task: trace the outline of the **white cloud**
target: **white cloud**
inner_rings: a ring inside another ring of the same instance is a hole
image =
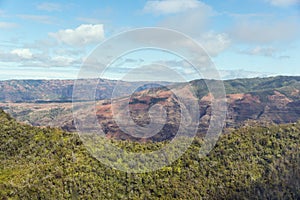
[[[56,54],[50,57],[49,52],[36,53],[38,52],[32,53],[33,52],[29,49],[23,48],[18,48],[20,49],[12,49],[14,50],[3,52],[5,51],[0,51],[0,62],[3,63],[12,63],[16,66],[23,67],[31,67],[29,68],[35,67],[39,68],[60,67],[77,67],[82,63],[81,56],[61,55]]]
[[[279,42],[283,42],[292,40],[298,36],[300,31],[299,27],[300,25],[299,21],[296,19],[287,18],[289,19],[285,19],[278,21],[276,21],[273,19],[246,20],[238,21],[231,31],[231,35],[238,40],[243,42],[260,44],[265,43]]]
[[[292,57],[290,56],[285,54],[285,51],[278,47],[268,46],[257,46],[255,47],[242,50],[239,50],[239,54],[240,53],[253,56],[258,56],[271,57],[277,59],[283,60],[285,59],[289,59]]]
[[[70,57],[62,56],[55,56],[50,60],[53,62],[51,62],[53,66],[69,66],[76,60]]]
[[[93,24],[83,24],[81,25],[75,29],[69,29],[61,30],[55,33],[49,33],[50,36],[58,40],[58,41],[71,46],[81,46],[100,42],[104,37],[104,31],[103,24],[91,25]]]
[[[10,52],[11,54],[19,56],[20,58],[27,59],[31,59],[33,56],[32,51],[31,53],[30,49],[15,49]]]
[[[0,50],[0,62],[12,62],[18,60],[20,60],[18,56],[16,56],[9,52],[5,52]]]
[[[216,15],[217,12],[210,6],[200,1],[194,0],[189,0],[185,1],[181,0],[166,0],[162,1],[148,1],[145,6],[144,9],[145,12],[151,12],[155,14],[172,14],[165,17],[158,23],[158,26],[175,30],[186,34],[194,39],[201,44],[203,48],[207,51],[210,56],[215,56],[230,46],[231,42],[228,35],[224,33],[217,33],[213,31],[209,31],[209,26],[211,17]],[[163,37],[161,42],[167,41]]]
[[[210,56],[215,56],[222,52],[231,45],[231,41],[227,33],[217,33],[213,31],[209,31],[206,26],[209,21],[209,17],[213,15],[213,10],[209,7],[204,7],[195,10],[195,11],[181,13],[177,15],[168,17],[159,23],[159,26],[169,28],[174,30],[179,31],[191,37],[195,40],[207,51]]]
[[[251,13],[242,13],[226,12],[221,12],[220,14],[227,16],[233,17],[237,19],[241,19],[244,18],[242,19],[253,18],[259,18],[268,17],[272,17],[273,15],[269,13],[259,13],[255,12]]]
[[[249,55],[255,55],[270,57],[274,57],[276,52],[278,51],[275,48],[271,47],[257,46],[257,47],[250,49],[245,50],[241,50],[240,53],[241,53]]]
[[[275,6],[284,7],[292,6],[300,3],[300,1],[298,0],[266,0],[267,2]]]
[[[213,8],[206,4],[199,1],[196,1],[192,0],[194,1],[190,1],[195,3],[195,7],[192,8],[194,9],[180,9],[180,12],[169,15],[162,19],[158,24],[158,26],[176,30],[184,33],[192,37],[198,37],[202,34],[207,31],[207,27],[210,23],[210,18],[216,14],[216,13],[213,9]],[[184,4],[186,2],[177,0],[175,1],[169,0],[166,2],[173,2],[173,4],[176,4],[176,2],[180,2]]]
[[[17,27],[17,24],[13,23],[5,22],[0,22],[0,28],[3,29],[9,29]]]
[[[72,48],[59,48],[53,49],[53,53],[57,55],[61,55],[75,57],[79,57],[87,54],[86,50],[83,48],[74,48],[70,47]]]
[[[39,10],[51,12],[52,11],[60,11],[62,10],[62,6],[60,4],[56,3],[43,2],[45,3],[41,3],[36,6],[37,9]]]
[[[203,34],[199,40],[198,38],[198,41],[204,48],[208,53],[211,56],[215,56],[226,49],[231,45],[231,41],[228,35],[224,33],[219,33],[209,32],[204,34]]]
[[[160,22],[159,21],[159,26],[168,28],[180,31],[191,36],[199,36],[200,33],[203,33],[203,31],[209,23],[209,19],[213,14],[212,15],[212,10],[208,7],[202,7],[195,10],[187,12],[185,12],[167,17]]]
[[[261,77],[261,78],[265,77],[274,76],[275,74],[267,72],[250,71],[241,69],[237,69],[235,70],[219,70],[220,75],[222,80],[226,80],[242,78],[250,78]]]
[[[199,1],[195,0],[155,0],[153,1],[147,1],[144,7],[143,11],[147,13],[151,13],[159,15],[162,14],[172,14],[186,11],[192,9],[202,6],[203,3]]]

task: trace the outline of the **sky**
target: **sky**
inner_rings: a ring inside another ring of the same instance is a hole
[[[300,0],[226,0],[222,1],[216,0],[158,0],[150,1],[144,0],[122,1],[101,0],[93,1],[34,1],[0,0],[0,80],[15,79],[75,79],[89,56],[102,44],[110,40],[115,36],[138,28],[151,27],[159,27],[177,31],[191,38],[201,45],[219,71],[230,70],[240,70],[279,75],[300,75]],[[126,76],[129,71],[142,66],[146,66],[145,70],[134,70],[140,74],[135,75],[142,79],[148,76],[156,77],[170,77],[170,73],[165,70],[165,66],[173,66],[179,74],[186,73],[185,79],[195,79],[193,70],[186,70],[187,64],[183,59],[169,52],[149,50],[140,50],[121,56],[113,62],[104,77],[114,79]],[[160,61],[160,65],[155,65],[155,61]],[[167,38],[160,38],[162,43]],[[153,37],[160,37],[158,34]]]

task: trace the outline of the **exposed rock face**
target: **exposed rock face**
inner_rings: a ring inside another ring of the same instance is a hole
[[[252,94],[241,94],[227,95],[228,108],[226,124],[226,128],[233,128],[250,120],[253,121],[261,121],[280,124],[281,123],[297,122],[300,118],[300,101],[293,101],[281,93],[276,91],[272,95],[268,95],[265,100]],[[152,101],[156,101],[160,104],[165,106],[167,113],[168,119],[162,131],[157,134],[156,137],[150,138],[154,140],[162,140],[166,138],[170,139],[173,137],[172,133],[176,133],[178,129],[178,125],[180,122],[180,105],[175,103],[173,97],[163,98],[158,96],[146,99],[144,97],[138,100],[136,98],[130,102],[132,115],[134,119],[138,119],[137,124],[142,125],[147,123],[148,119],[147,112]],[[118,126],[113,122],[110,105],[103,105],[99,104],[97,115],[101,123],[105,128],[106,133],[111,137],[115,137],[119,138],[122,133],[118,128]],[[211,105],[211,98],[209,94],[200,100],[199,103],[200,115],[199,134],[205,134],[208,127],[212,110]],[[124,135],[120,138],[125,139]],[[173,112],[179,112],[176,114]]]
[[[246,120],[256,120],[267,121],[277,123],[283,123],[294,122],[300,119],[300,114],[297,108],[298,101],[294,101],[290,99],[284,95],[276,91],[275,90],[273,95],[267,95],[267,101],[260,100],[260,98],[256,96],[248,95],[244,95],[243,99],[231,101],[229,105],[228,120],[231,123],[237,123],[242,122]]]
[[[205,134],[209,124],[212,111],[211,102],[214,96],[206,90],[204,80],[192,81],[191,83],[195,89],[195,95],[188,91],[188,87],[184,84],[173,85],[170,89],[162,88],[149,89],[146,87],[132,94],[129,99],[129,105],[127,97],[120,97],[113,100],[113,108],[110,100],[103,100],[97,101],[96,110],[97,119],[107,137],[112,137],[120,139],[145,140],[125,133],[119,126],[119,122],[114,118],[119,114],[118,118],[126,127],[126,129],[133,132],[136,126],[146,127],[151,123],[150,118],[150,111],[153,106],[158,105],[164,108],[166,116],[164,119],[155,116],[155,122],[157,126],[162,128],[156,134],[148,138],[149,140],[160,141],[173,138],[177,133],[182,120],[181,105],[179,100],[173,92],[175,90],[188,99],[198,102],[199,116],[199,121],[198,132],[201,136]],[[224,82],[226,87],[228,108],[225,130],[236,127],[251,121],[257,122],[282,123],[297,122],[300,118],[300,77],[274,77],[276,78],[258,79],[245,79],[228,81]],[[55,103],[0,103],[0,107],[9,112],[20,121],[39,126],[58,126],[69,131],[76,131],[73,119],[71,103]],[[81,115],[82,119],[91,117],[89,110],[82,110]],[[127,104],[129,108],[129,117],[123,113]],[[133,123],[126,123],[128,118],[132,119]]]
[[[146,127],[150,122],[149,108],[150,110],[152,105],[159,105],[163,107],[166,112],[166,119],[155,118],[154,126],[163,128],[153,136],[147,139],[156,141],[160,141],[173,138],[176,134],[178,130],[180,125],[181,115],[180,106],[177,99],[173,96],[171,92],[161,91],[155,92],[157,93],[146,94],[142,92],[134,95],[130,98],[128,107],[129,109],[130,117],[135,124],[126,123],[127,117],[123,111],[125,109],[127,102],[125,99],[120,99],[117,103],[113,104],[99,104],[97,108],[97,116],[102,127],[104,131],[108,137],[115,137],[120,139],[124,139],[139,140],[144,136],[142,130],[140,137],[135,137],[127,133],[129,133],[134,131],[136,126]],[[118,127],[122,124],[126,125],[127,134]],[[115,121],[119,119],[119,124]],[[122,122],[123,119],[126,122]]]

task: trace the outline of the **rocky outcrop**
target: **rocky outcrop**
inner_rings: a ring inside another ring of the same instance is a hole
[[[158,85],[146,86],[138,90],[130,96],[128,105],[128,97],[121,97],[111,100],[103,100],[97,101],[96,108],[96,113],[99,123],[107,136],[121,139],[140,140],[144,140],[126,133],[119,127],[120,123],[126,126],[126,130],[135,130],[135,125],[142,127],[146,127],[151,123],[150,118],[150,111],[153,106],[158,105],[164,109],[166,114],[164,119],[160,119],[157,115],[155,118],[156,127],[162,127],[156,134],[148,138],[149,140],[160,141],[173,138],[176,134],[182,121],[181,104],[174,92],[175,91],[192,101],[198,102],[199,118],[198,135],[205,135],[207,129],[210,121],[212,109],[211,102],[214,97],[209,93],[205,87],[205,81],[200,80],[191,82],[191,83],[196,92],[194,93],[189,92],[187,83],[176,84],[169,88],[159,88]],[[273,77],[275,78],[257,79],[245,79],[233,80],[224,82],[227,93],[227,116],[224,132],[229,129],[234,128],[251,121],[256,122],[276,123],[277,124],[295,122],[300,120],[300,77]],[[37,103],[13,103],[0,103],[0,107],[20,121],[39,126],[58,126],[68,131],[75,131],[76,129],[72,113],[72,103],[60,103],[62,102],[48,103],[43,102]],[[81,119],[89,118],[92,113],[87,110],[81,110]],[[127,104],[129,108],[129,117],[123,112]],[[108,83],[104,83],[101,87],[108,91],[110,86],[103,87]],[[66,96],[70,95],[67,89],[63,90]],[[132,119],[133,123],[126,123],[128,118]],[[116,121],[115,116],[119,114],[118,118],[121,122]],[[40,86],[42,82],[35,83]],[[54,88],[49,86],[52,92]],[[23,91],[25,88],[18,88]],[[123,82],[127,84],[130,88],[130,84]]]

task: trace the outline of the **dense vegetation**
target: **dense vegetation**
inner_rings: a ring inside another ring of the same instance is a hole
[[[300,137],[300,123],[265,127],[259,126],[251,128],[246,126],[229,134],[222,136],[213,150],[207,157],[199,158],[198,152],[202,142],[198,137],[190,148],[181,158],[171,165],[153,173],[132,174],[118,171],[105,166],[89,155],[76,134],[64,132],[58,129],[38,128],[20,124],[0,110],[0,198],[5,199],[135,199],[228,199],[300,199],[300,149],[299,145]],[[165,143],[152,143],[142,144],[125,141],[114,141],[119,145],[133,151],[154,149],[165,145]]]
[[[300,89],[300,77],[294,76],[296,77],[286,76],[275,76],[277,77],[261,78],[239,79],[229,80],[223,81],[226,92],[226,94],[249,93],[261,96],[269,95],[269,93],[273,94],[273,91],[276,90],[286,95],[290,98],[296,100],[300,100],[300,97],[291,95],[291,91],[295,89]],[[214,80],[195,80],[190,82],[195,87],[196,95],[200,98],[204,96],[208,93],[207,89],[206,82],[213,82],[209,85],[213,85]]]

